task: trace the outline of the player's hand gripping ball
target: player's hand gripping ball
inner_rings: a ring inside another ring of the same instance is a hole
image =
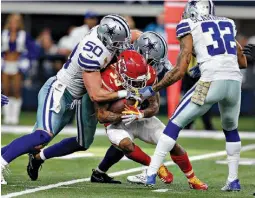
[[[133,121],[141,119],[145,116],[144,115],[143,111],[140,111],[137,107],[137,102],[136,104],[132,106],[128,105],[125,106],[125,110],[121,113],[123,114],[122,118],[122,122],[126,125],[130,125]]]

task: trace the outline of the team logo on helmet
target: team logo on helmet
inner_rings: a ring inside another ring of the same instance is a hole
[[[106,35],[107,33],[110,37],[111,39],[115,33],[116,35],[115,28],[116,30],[116,25],[112,27],[108,27],[110,26],[108,24],[104,24],[104,27],[105,25],[107,29],[105,33]]]
[[[144,40],[146,40],[147,38],[148,42],[145,46],[144,44],[143,47],[147,48],[149,54],[152,50],[155,50],[157,53],[158,51],[156,47],[156,44],[159,42],[151,42],[151,40],[147,37],[145,37]]]

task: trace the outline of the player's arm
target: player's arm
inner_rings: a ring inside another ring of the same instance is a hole
[[[159,111],[159,106],[160,108],[159,101],[160,96],[158,92],[155,96],[152,96],[147,99],[149,103],[148,107],[147,108],[143,110],[144,118],[149,118],[156,115]]]
[[[109,107],[109,103],[94,103],[96,114],[97,118],[100,123],[116,123],[121,121],[121,118],[122,114],[112,112],[107,110]]]
[[[169,72],[168,72],[160,82],[152,86],[152,90],[155,92],[157,92],[173,84],[184,77],[185,74],[189,65],[192,55],[192,51],[193,41],[192,36],[191,34],[187,34],[186,36],[180,38],[180,51],[177,60],[176,66]]]
[[[239,67],[240,69],[244,69],[247,68],[247,62],[246,57],[243,52],[242,49],[241,45],[237,42],[239,41],[236,41],[237,50],[237,54]]]
[[[93,102],[101,102],[115,100],[121,98],[123,98],[127,96],[127,92],[126,90],[122,90],[117,92],[111,92],[107,91],[102,88],[102,84],[101,73],[98,71],[84,71],[83,74],[83,81],[87,91],[90,97]]]

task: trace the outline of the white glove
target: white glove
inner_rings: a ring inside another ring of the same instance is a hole
[[[122,122],[126,125],[128,125],[132,123],[133,121],[141,119],[144,117],[144,113],[136,108],[137,107],[131,106],[126,105],[125,111],[122,112],[122,114],[125,114],[120,118],[122,118]]]

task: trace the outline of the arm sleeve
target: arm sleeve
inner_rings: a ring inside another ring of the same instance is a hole
[[[191,29],[190,24],[187,20],[181,20],[179,24],[177,25],[176,30],[176,35],[178,39],[186,35],[191,33]]]
[[[78,60],[78,64],[83,71],[92,71],[90,72],[96,71],[100,71],[101,68],[100,63],[98,60],[94,59],[89,57],[86,52],[83,52],[79,54]]]

